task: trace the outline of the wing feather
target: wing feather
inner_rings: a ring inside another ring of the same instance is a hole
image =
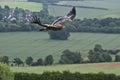
[[[33,16],[33,19],[31,23],[34,23],[39,25],[43,27],[48,27],[48,25],[42,24],[40,20],[37,16]]]
[[[62,17],[60,17],[51,24],[57,26],[58,25],[62,25],[62,26],[66,23],[74,19],[76,15],[76,10],[74,6],[71,11],[66,15]]]

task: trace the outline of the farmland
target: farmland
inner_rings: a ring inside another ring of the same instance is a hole
[[[95,44],[101,44],[103,49],[108,50],[120,49],[120,34],[114,34],[94,33],[81,33],[83,32],[75,33],[70,33],[71,36],[70,36],[68,40],[50,40],[49,38],[49,34],[46,32],[34,32],[30,31],[32,32],[1,32],[0,35],[0,57],[3,56],[8,56],[10,59],[10,61],[14,59],[12,58],[19,58],[23,61],[29,56],[33,57],[34,61],[34,63],[37,59],[41,58],[44,60],[45,57],[51,54],[53,57],[55,62],[53,65],[49,66],[37,66],[33,67],[25,65],[24,67],[18,67],[14,66],[9,68],[14,72],[21,72],[36,73],[40,74],[46,71],[59,71],[61,72],[66,70],[67,71],[73,72],[88,73],[96,73],[100,72],[109,73],[113,73],[119,75],[120,75],[120,62],[113,62],[107,63],[109,62],[101,63],[96,63],[76,64],[66,64],[62,65],[58,64],[57,63],[60,57],[60,56],[64,50],[69,49],[70,51],[79,52],[80,52],[82,56],[86,61],[88,53],[87,52],[92,49],[94,48]],[[92,0],[87,0],[85,1],[78,1],[80,2],[72,1],[61,1],[57,4],[66,5],[66,4],[70,5],[79,6],[77,5],[84,6],[90,6],[103,8],[107,8],[109,10],[86,9],[88,8],[77,8],[77,17],[75,17],[80,19],[87,18],[98,18],[115,17],[120,18],[120,9],[119,11],[120,4],[119,6],[120,1],[118,0]],[[39,11],[42,9],[42,5],[41,3],[27,2],[0,2],[0,6],[4,7],[6,5],[10,6],[10,8],[14,8],[19,7],[19,8],[28,9],[32,11]],[[71,8],[58,6],[48,5],[50,15],[59,16],[65,15]]]
[[[27,10],[35,11],[39,12],[42,8],[42,4],[41,3],[29,2],[0,2],[0,6],[4,7],[5,6],[7,5],[8,6],[11,8],[16,8],[16,7],[24,9],[29,9]]]
[[[63,50],[70,49],[72,51],[80,51],[83,57],[86,58],[87,56],[86,52],[91,49],[93,49],[95,44],[101,44],[103,47],[103,49],[120,49],[120,34],[110,34],[92,33],[71,33],[71,35],[68,40],[50,40],[47,32],[8,32],[6,33],[0,33],[0,55],[3,56],[9,56],[11,60],[12,59],[16,57],[18,57],[24,60],[26,57],[31,56],[35,59],[42,58],[43,58],[50,54],[52,55],[56,62],[59,60],[59,56],[61,55]]]
[[[101,63],[87,64],[79,64],[65,65],[58,65],[46,66],[32,67],[11,67],[11,70],[14,72],[25,72],[32,73],[36,73],[40,74],[46,71],[61,71],[59,72],[66,71],[74,72],[87,73],[96,73],[100,72],[109,73],[113,73],[119,75],[120,75],[120,70],[119,66],[120,68],[120,63],[116,63],[112,62],[113,63]]]
[[[56,4],[62,5],[66,5],[81,6],[95,7],[98,8],[96,7],[101,8],[105,8],[109,10],[90,9],[91,8],[77,8],[77,14],[76,18],[81,18],[79,19],[88,18],[102,18],[111,17],[120,18],[120,9],[119,11],[120,4],[119,6],[120,0],[86,0],[84,1],[61,1],[58,3]],[[6,5],[10,6],[11,8],[20,7],[18,8],[28,9],[32,11],[40,11],[42,8],[42,4],[40,3],[28,2],[24,1],[26,2],[15,1],[17,2],[2,2],[4,1],[0,2],[0,4],[2,7]],[[61,16],[66,15],[66,13],[72,8],[68,7],[58,6],[52,5],[48,5],[49,14],[55,16]]]
[[[83,19],[84,18],[99,18],[114,17],[119,18],[120,16],[120,9],[119,11],[120,4],[119,6],[120,0],[86,0],[84,1],[61,1],[57,4],[64,5],[68,5],[79,6],[83,6],[96,7],[103,8],[107,8],[108,10],[91,9],[85,8],[77,8],[77,18]],[[66,14],[70,9],[69,7],[65,7],[57,6],[49,5],[49,11],[51,15],[57,16],[61,16]]]

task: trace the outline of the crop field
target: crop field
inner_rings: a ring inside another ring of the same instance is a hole
[[[100,8],[107,8],[108,10],[93,9],[87,8],[76,8],[77,10],[77,14],[76,18],[84,19],[85,18],[102,18],[111,17],[120,18],[120,9],[119,11],[120,4],[119,6],[120,0],[86,0],[84,1],[61,1],[58,3],[56,4],[65,5],[81,6],[93,7]],[[40,11],[42,9],[42,5],[41,3],[27,2],[19,2],[21,1],[15,2],[2,2],[4,1],[0,2],[0,6],[4,7],[6,5],[10,6],[11,8],[15,8],[17,7],[25,9],[28,9],[32,11]],[[71,8],[67,7],[60,6],[48,5],[49,14],[55,16],[62,16],[67,14]]]
[[[81,6],[95,7],[102,8],[107,8],[108,10],[91,9],[85,8],[77,8],[77,17],[75,18],[81,18],[79,19],[88,18],[102,18],[111,17],[120,18],[120,8],[119,10],[120,4],[119,6],[120,0],[86,0],[84,1],[61,1],[57,4],[66,5]],[[58,6],[49,5],[49,11],[51,15],[58,16],[62,16],[68,13],[71,8],[68,7]]]
[[[16,8],[16,7],[24,9],[27,9],[33,11],[37,11],[37,12],[41,10],[42,8],[42,4],[41,3],[29,2],[0,2],[0,6],[4,7],[5,6],[7,5],[8,6],[11,8]]]
[[[88,54],[85,53],[89,51],[87,50],[93,49],[95,44],[101,44],[104,50],[105,49],[120,49],[120,34],[110,34],[92,33],[71,33],[71,35],[68,40],[50,40],[47,32],[9,32],[5,33],[0,33],[0,56],[9,56],[10,60],[11,59],[18,57],[22,59],[23,60],[27,58],[25,57],[32,56],[34,60],[35,59],[42,58],[44,59],[47,56],[51,54],[55,60],[56,63],[59,60],[60,56],[64,50],[68,49],[72,51],[80,51],[83,57],[86,58]]]
[[[113,73],[117,75],[120,75],[120,63],[116,63],[112,62],[114,63],[101,63],[87,64],[78,64],[64,65],[58,65],[46,66],[32,67],[11,67],[11,70],[14,72],[22,72],[35,73],[40,74],[46,71],[61,71],[59,72],[66,71],[74,72],[87,73],[97,73],[101,72],[108,73]]]

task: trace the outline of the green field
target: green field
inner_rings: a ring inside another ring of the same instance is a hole
[[[41,3],[29,2],[0,2],[0,6],[5,7],[3,6],[7,6],[5,5],[9,6],[10,8],[14,8],[19,7],[17,8],[27,9],[33,11],[40,11],[42,8],[42,4]]]
[[[59,72],[66,71],[74,72],[87,73],[97,73],[101,72],[108,73],[113,73],[119,75],[120,75],[120,63],[95,63],[93,64],[78,64],[64,65],[58,65],[46,66],[32,67],[11,67],[11,70],[14,72],[22,72],[35,73],[40,74],[46,71],[61,71]]]
[[[115,17],[120,18],[120,8],[119,10],[120,4],[119,6],[120,0],[87,0],[85,1],[61,1],[57,4],[66,5],[82,6],[97,7],[102,8],[107,8],[108,10],[91,9],[83,8],[77,8],[77,18],[83,19],[84,18],[102,18],[111,17]],[[66,14],[71,8],[66,7],[56,6],[49,5],[49,11],[51,15],[58,16],[62,16]]]
[[[81,6],[96,7],[103,8],[107,8],[108,10],[91,9],[83,8],[77,8],[77,14],[76,18],[81,18],[79,19],[88,18],[102,18],[111,17],[120,18],[120,9],[119,11],[120,4],[119,6],[120,0],[87,0],[85,1],[61,1],[58,3],[56,4],[66,5]],[[20,7],[18,8],[28,9],[32,11],[40,11],[42,9],[42,5],[41,3],[27,2],[0,2],[0,4],[3,8],[6,5],[10,6],[11,8]],[[55,16],[62,16],[67,14],[71,8],[58,6],[48,5],[49,14]]]
[[[95,44],[100,44],[102,45],[104,49],[120,49],[120,34],[110,34],[92,33],[71,33],[71,35],[68,40],[50,40],[47,32],[8,32],[6,33],[0,33],[0,56],[9,56],[11,60],[12,59],[16,57],[19,57],[24,60],[26,57],[31,56],[35,59],[41,58],[45,59],[43,58],[47,56],[47,55],[52,54],[56,62],[58,61],[60,56],[64,50],[69,49],[72,51],[80,51],[83,57],[86,58],[87,56],[86,52],[91,49],[93,49]]]

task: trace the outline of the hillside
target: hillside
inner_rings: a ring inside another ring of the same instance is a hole
[[[39,12],[42,8],[42,3],[28,2],[21,2],[17,1],[19,2],[0,2],[0,6],[1,6],[3,7],[7,5],[8,6],[11,8],[16,8],[16,7],[24,9],[27,9],[32,11]]]
[[[25,57],[31,56],[35,59],[42,58],[46,57],[47,55],[52,54],[55,61],[56,63],[59,59],[60,54],[61,55],[63,50],[70,49],[72,51],[80,51],[83,57],[86,58],[87,56],[86,52],[91,49],[93,49],[95,44],[100,44],[102,45],[104,49],[120,49],[120,35],[118,34],[109,34],[91,33],[71,33],[71,37],[70,35],[69,40],[49,40],[49,36],[47,32],[10,32],[6,33],[0,33],[1,38],[0,41],[0,55],[3,56],[9,56],[11,60],[12,59],[16,57],[19,57],[23,59],[23,60],[27,58]]]
[[[87,0],[73,1],[69,0],[71,1],[60,1],[56,4],[63,5],[68,5],[77,6],[81,6],[81,8],[79,7],[77,7],[77,17],[75,18],[81,18],[79,19],[88,18],[102,18],[111,17],[120,18],[120,9],[119,11],[120,4],[119,6],[120,0]],[[0,5],[3,6],[7,5],[11,7],[12,8],[19,7],[24,9],[28,9],[32,11],[40,11],[42,8],[42,4],[40,3],[31,2],[27,2],[23,0],[24,1],[20,0],[15,0],[18,2],[0,2]],[[62,16],[66,14],[71,8],[70,7],[58,6],[45,4],[48,5],[49,13],[50,15],[57,16]],[[96,8],[101,8],[105,9],[104,8],[108,10],[104,10],[98,9]],[[94,9],[95,8],[97,9]]]
[[[0,2],[14,2],[12,1],[19,2],[25,2],[29,0],[0,0]]]
[[[67,5],[80,6],[96,7],[103,8],[107,8],[108,10],[91,9],[89,8],[77,8],[77,18],[83,19],[84,18],[100,18],[111,17],[115,17],[119,18],[118,17],[120,18],[120,9],[119,11],[120,4],[119,6],[120,0],[86,0],[84,1],[61,1],[57,4],[63,5]],[[57,16],[61,16],[66,14],[70,9],[69,7],[65,7],[57,6],[49,5],[49,11],[51,15]]]

